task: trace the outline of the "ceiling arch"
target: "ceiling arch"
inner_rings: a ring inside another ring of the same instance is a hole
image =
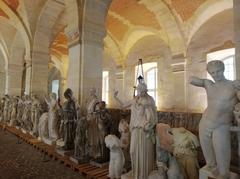
[[[185,30],[189,31],[188,32],[187,46],[189,45],[194,35],[198,30],[201,26],[214,16],[219,13],[228,9],[232,9],[233,7],[233,1],[231,0],[209,0],[207,1],[201,5],[201,7],[196,10],[195,15],[190,18],[186,26],[189,28]]]

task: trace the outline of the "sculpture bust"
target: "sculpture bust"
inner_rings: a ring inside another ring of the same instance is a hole
[[[201,146],[207,165],[208,170],[212,171],[212,174],[220,178],[224,178],[224,179],[229,177],[229,173],[231,153],[230,140],[230,126],[233,119],[233,113],[234,107],[237,102],[236,92],[240,87],[240,82],[227,80],[224,75],[224,62],[217,60],[207,63],[207,71],[212,77],[214,81],[207,79],[201,79],[197,77],[190,77],[190,83],[196,86],[205,88],[207,95],[208,104],[202,116],[199,126],[199,134]]]

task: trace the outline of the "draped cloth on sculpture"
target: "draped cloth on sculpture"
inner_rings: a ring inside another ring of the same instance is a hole
[[[137,96],[133,101],[131,107],[131,119],[130,123],[131,137],[130,151],[132,164],[132,173],[135,179],[146,179],[154,167],[154,142],[155,136],[154,131],[154,127],[157,122],[157,116],[155,104],[154,100],[151,96],[147,95],[148,96]]]
[[[88,139],[90,147],[90,156],[95,158],[98,154],[97,149],[97,144],[99,135],[98,133],[98,129],[95,112],[96,108],[95,110],[96,105],[99,101],[97,97],[98,96],[93,95],[92,97],[91,95],[87,103],[87,120],[89,124]]]

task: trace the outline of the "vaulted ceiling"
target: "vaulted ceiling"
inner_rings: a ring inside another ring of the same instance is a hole
[[[225,0],[113,0],[108,12],[106,20],[107,37],[105,39],[105,48],[113,57],[118,64],[122,64],[126,62],[129,53],[137,42],[146,37],[155,35],[157,39],[162,39],[171,50],[173,56],[181,55],[185,56],[187,52],[188,46],[193,36],[205,22],[217,14],[225,10],[232,8],[233,4],[232,0],[227,1]]]

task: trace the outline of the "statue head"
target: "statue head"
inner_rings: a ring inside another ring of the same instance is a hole
[[[139,83],[137,87],[136,88],[138,97],[139,96],[141,96],[147,93],[148,89],[147,91],[147,85],[144,83]]]
[[[73,94],[72,90],[69,88],[68,87],[64,93],[64,97],[67,99],[71,99]]]
[[[225,79],[224,74],[224,63],[222,61],[218,60],[216,60],[208,62],[207,66],[207,70],[210,75],[211,75],[215,82],[217,81],[221,81],[221,80]]]
[[[90,90],[90,94],[91,96],[96,95],[96,88],[94,87],[93,86]]]

